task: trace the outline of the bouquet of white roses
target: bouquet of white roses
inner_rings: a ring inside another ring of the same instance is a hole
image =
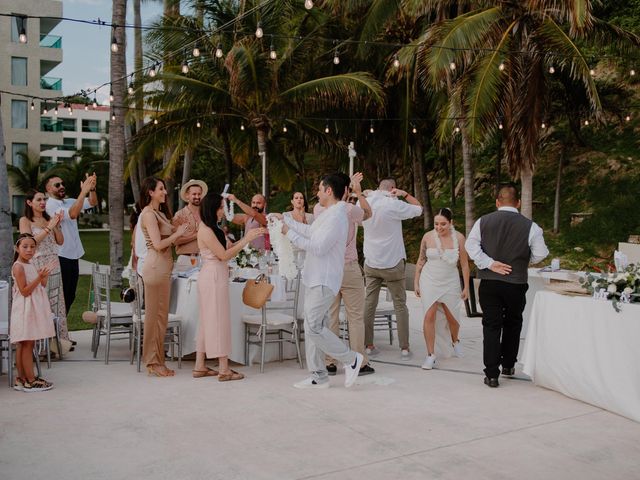
[[[259,261],[260,252],[248,244],[235,256],[236,263],[239,267],[244,268],[251,266],[257,265]]]
[[[591,294],[600,292],[604,290],[607,299],[611,300],[615,311],[620,311],[620,303],[640,302],[640,265],[629,264],[624,270],[618,272],[602,273],[587,273],[586,277],[581,278],[581,285]]]

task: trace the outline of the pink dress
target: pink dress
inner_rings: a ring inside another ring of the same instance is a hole
[[[51,310],[46,288],[40,284],[37,286],[29,296],[25,297],[21,294],[15,282],[15,278],[12,267],[13,287],[13,295],[10,322],[10,329],[11,343],[16,343],[29,340],[37,340],[55,336],[55,332],[53,320],[54,315]],[[33,264],[29,263],[15,262],[14,266],[19,263],[24,269],[27,284],[33,282],[38,276],[38,272]]]
[[[32,258],[32,262],[37,270],[51,264],[55,264],[55,268],[51,271],[51,275],[60,274],[60,264],[58,256],[59,246],[56,244],[54,234],[51,233],[38,243],[34,257]],[[59,288],[57,300],[55,297],[49,299],[52,311],[57,315],[58,319],[59,335],[61,339],[69,340],[69,336],[67,324],[67,320],[63,288]],[[44,230],[31,222],[31,229],[34,236],[38,235]],[[57,309],[54,308],[57,302]]]
[[[196,352],[205,352],[207,358],[215,358],[229,356],[231,352],[230,309],[228,270],[227,262],[219,260],[207,247],[200,249],[202,265],[198,278],[198,284],[200,319],[196,339]]]

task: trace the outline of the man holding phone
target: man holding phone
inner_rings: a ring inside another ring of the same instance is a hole
[[[46,208],[47,213],[52,217],[61,211],[63,215],[60,224],[64,239],[58,254],[61,268],[61,275],[66,311],[68,313],[75,299],[76,291],[79,275],[79,260],[85,253],[79,235],[77,220],[80,213],[97,205],[97,197],[96,190],[97,178],[95,172],[91,176],[87,174],[84,181],[80,183],[81,190],[77,199],[65,198],[66,194],[64,181],[56,175],[50,177],[45,181],[45,186],[48,197]]]

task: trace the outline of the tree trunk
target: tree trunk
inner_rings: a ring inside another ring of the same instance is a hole
[[[497,196],[501,183],[501,175],[502,153],[502,146],[503,140],[502,131],[500,131],[499,134],[498,148],[495,166],[496,183],[495,184],[495,196]]]
[[[139,178],[135,160],[130,154],[132,150],[131,148],[132,134],[132,125],[128,122],[125,126],[125,143],[126,147],[125,154],[126,162],[133,195],[135,203],[138,203],[140,199],[140,178]]]
[[[233,184],[234,173],[233,172],[233,165],[234,167],[231,145],[227,128],[225,127],[220,129],[220,134],[223,144],[223,149],[225,162],[226,172],[226,182],[230,187],[230,191],[233,192],[234,191]]]
[[[142,71],[143,65],[143,51],[141,11],[141,0],[133,0],[134,22],[135,27],[134,30],[134,61],[135,81],[136,86],[141,86],[144,80]],[[135,111],[134,115],[135,119],[136,132],[140,132],[144,125],[144,95],[141,88],[136,88],[135,95]],[[136,163],[138,179],[141,181],[147,176],[146,167],[146,160],[141,156],[136,159]]]
[[[421,199],[423,207],[423,225],[425,230],[430,230],[433,225],[433,208],[431,202],[429,180],[424,167],[424,155],[422,143],[419,143],[416,148],[417,163],[417,168],[416,177],[420,178],[419,186],[420,190],[416,192],[419,196],[416,197]]]
[[[257,128],[257,136],[258,150],[261,163],[264,167],[264,171],[261,172],[263,176],[262,189],[262,193],[268,201],[270,187],[269,182],[269,178],[268,171],[269,173],[267,154],[266,147],[267,131],[265,127]]]
[[[472,228],[475,221],[475,198],[474,193],[475,174],[473,162],[471,145],[466,131],[466,127],[461,127],[462,137],[462,157],[463,163],[464,185],[465,213],[465,226],[466,235],[467,237]]]
[[[164,180],[166,185],[167,195],[167,202],[172,212],[174,208],[174,191],[175,181],[173,177],[173,172],[165,174]],[[163,170],[165,170],[169,164],[174,152],[176,148],[175,146],[165,147],[163,154]]]
[[[0,114],[0,280],[9,280],[13,257],[13,242],[11,218],[11,198],[9,194],[9,188],[6,155],[6,149],[4,146],[4,136],[2,120],[2,116]],[[9,293],[9,300],[11,300],[11,293]],[[0,106],[2,100],[0,95]]]
[[[520,170],[521,190],[521,214],[527,218],[532,219],[533,183],[533,170],[529,166],[525,166]]]
[[[184,157],[183,168],[181,185],[186,184],[191,178],[192,163],[194,154],[193,148],[188,148],[185,150]],[[184,208],[185,203],[180,196],[179,203],[179,208]]]
[[[124,183],[123,179],[125,150],[125,120],[126,108],[123,108],[125,101],[125,83],[124,76],[126,72],[126,40],[124,28],[115,28],[114,33],[120,47],[117,52],[111,52],[110,60],[112,89],[114,94],[114,100],[112,110],[115,117],[110,123],[109,174],[109,217],[110,239],[110,268],[112,285],[117,286],[121,284],[121,275],[123,268],[123,240],[124,218]],[[126,21],[126,0],[113,0],[112,23],[118,25],[124,25]]]
[[[566,142],[564,142],[562,148],[561,154],[558,162],[555,189],[554,210],[553,223],[553,233],[559,233],[560,213],[561,180],[563,168],[568,151],[568,147]]]
[[[455,193],[456,189],[456,149],[454,144],[448,149],[449,159],[449,176],[450,174],[451,199],[450,197],[451,208],[454,208],[456,204],[456,197]]]

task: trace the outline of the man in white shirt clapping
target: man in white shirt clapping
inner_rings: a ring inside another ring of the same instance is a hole
[[[420,216],[422,212],[422,206],[416,198],[404,191],[396,188],[395,179],[382,179],[377,190],[372,192],[367,198],[372,211],[372,217],[363,222],[364,234],[364,270],[366,282],[365,313],[365,333],[366,353],[371,356],[379,353],[374,345],[374,320],[381,286],[384,281],[392,298],[397,321],[398,337],[402,360],[409,360],[411,356],[409,348],[409,316],[406,304],[405,273],[406,254],[402,231],[402,221]]]
[[[305,288],[304,322],[306,345],[306,360],[311,376],[304,380],[295,384],[295,388],[329,388],[328,373],[325,364],[325,354],[344,364],[345,374],[345,387],[350,387],[355,383],[363,361],[362,355],[349,349],[329,328],[329,310],[341,287],[345,263],[344,261],[349,227],[345,201],[341,201],[348,186],[342,175],[332,174],[323,177],[320,183],[317,196],[320,204],[326,209],[322,215],[310,225],[297,222],[290,217],[284,217],[280,214],[271,214],[284,221],[282,233],[286,235],[295,247],[306,251],[302,282]]]

